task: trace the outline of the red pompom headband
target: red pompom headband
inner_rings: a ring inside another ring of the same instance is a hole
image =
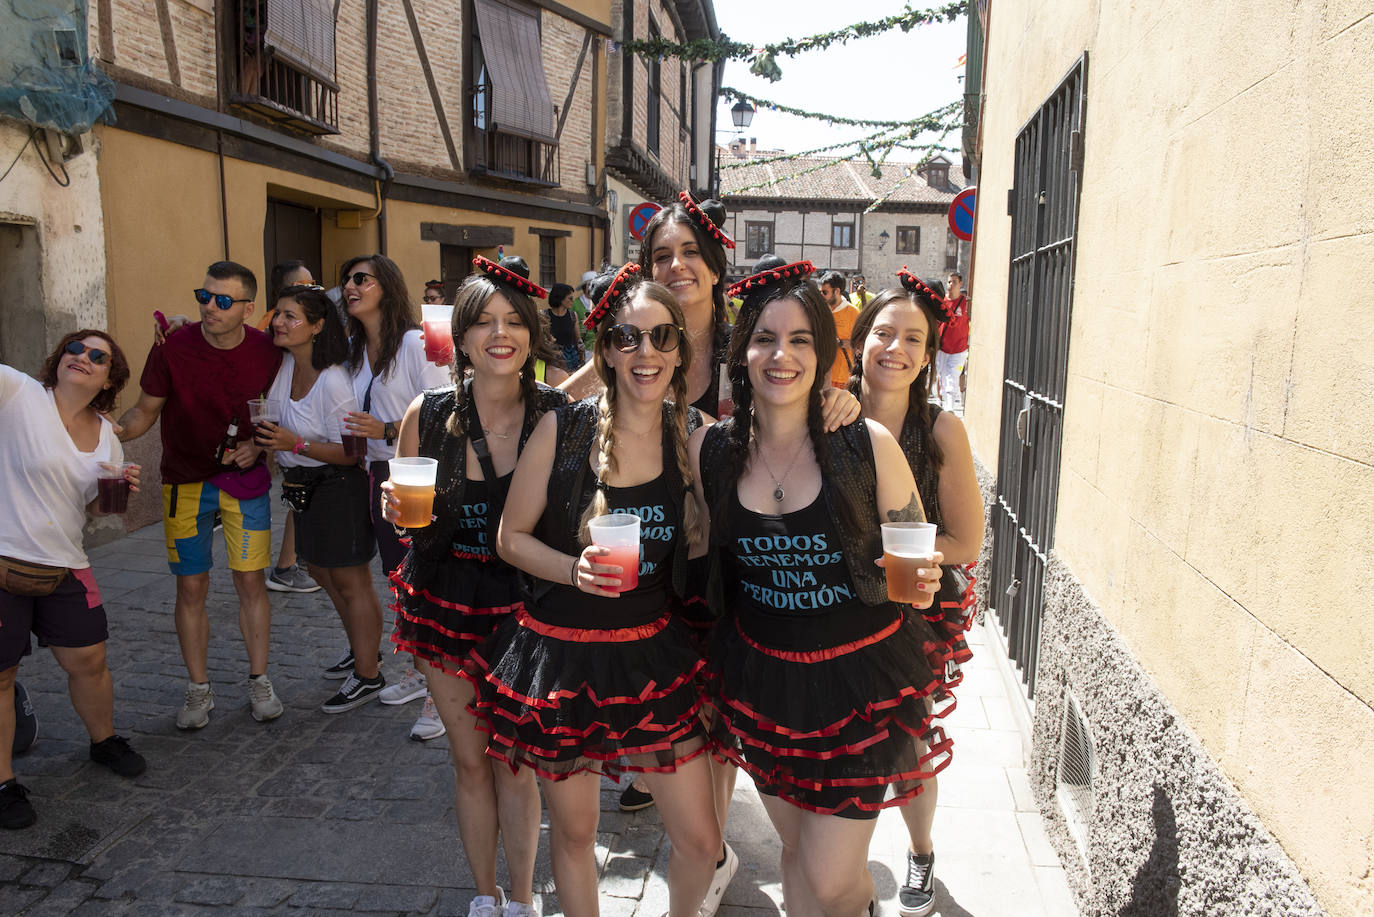
[[[897,277],[906,291],[914,295],[920,296],[940,315],[944,316],[947,322],[951,317],[945,307],[943,297],[903,266],[898,272]]]
[[[475,256],[472,264],[480,271],[495,280],[510,284],[522,292],[539,299],[547,299],[548,291],[519,275],[482,256]]]
[[[692,217],[697,221],[699,225],[725,247],[731,249],[736,248],[736,243],[717,226],[704,211],[699,208],[688,191],[684,190],[679,193],[679,199]]]
[[[731,298],[742,297],[748,293],[761,290],[772,284],[790,280],[802,280],[815,271],[811,261],[799,261],[756,273],[730,286],[726,294]]]
[[[641,271],[640,264],[631,261],[619,269],[606,291],[589,314],[585,318],[583,323],[585,328],[593,329],[604,316],[609,313],[634,280],[634,275]]]

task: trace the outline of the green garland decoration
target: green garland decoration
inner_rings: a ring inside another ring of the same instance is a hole
[[[951,102],[915,119],[902,121],[859,119],[808,111],[762,99],[731,87],[722,87],[718,94],[726,100],[744,101],[758,109],[766,109],[813,120],[823,120],[829,125],[838,125],[875,128],[898,129],[911,129],[918,133],[925,131],[942,130],[948,125],[947,119],[957,113],[962,121],[962,101]]]
[[[828,32],[796,39],[788,39],[758,47],[732,40],[723,34],[719,39],[696,39],[681,43],[662,38],[633,39],[620,42],[618,46],[622,51],[652,58],[676,57],[684,60],[713,62],[733,59],[750,60],[750,73],[775,82],[782,77],[781,70],[776,61],[777,56],[791,57],[808,51],[825,49],[837,44],[842,45],[852,40],[870,37],[898,29],[906,33],[921,25],[944,21],[952,21],[967,13],[967,0],[956,0],[942,6],[916,11],[909,4],[899,13],[878,20],[861,22]]]

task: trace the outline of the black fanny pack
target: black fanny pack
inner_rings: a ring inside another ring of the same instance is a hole
[[[308,510],[318,487],[328,479],[342,476],[343,472],[339,467],[326,465],[315,467],[292,466],[283,469],[283,480],[281,494],[281,501],[294,512],[303,513]]]

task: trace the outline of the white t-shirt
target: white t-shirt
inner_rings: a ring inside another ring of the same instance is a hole
[[[289,352],[284,355],[282,364],[267,396],[282,403],[281,426],[312,443],[342,443],[342,422],[347,414],[358,409],[346,367],[341,364],[329,367],[321,373],[308,393],[299,400],[292,400],[290,396],[294,359]],[[283,467],[319,467],[328,463],[288,451],[277,451],[277,462]]]
[[[411,402],[425,390],[449,385],[452,380],[449,368],[428,362],[425,357],[422,333],[418,328],[405,333],[397,354],[387,372],[374,380],[365,348],[360,368],[352,378],[352,384],[359,412],[365,402],[369,384],[371,388],[370,415],[384,423],[394,421],[398,426]],[[384,438],[368,440],[367,461],[388,461],[395,457],[396,445],[388,446]]]
[[[97,496],[97,462],[123,460],[123,451],[110,422],[102,417],[98,444],[92,452],[80,452],[64,427],[51,391],[30,376],[0,363],[0,485],[0,506],[4,507],[5,523],[0,526],[0,554],[29,562],[78,569],[90,566],[83,547],[82,529],[86,519],[86,505]]]

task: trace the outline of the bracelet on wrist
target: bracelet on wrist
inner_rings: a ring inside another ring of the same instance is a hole
[[[574,558],[570,574],[570,585],[576,588],[578,584],[578,580],[577,569],[580,562],[580,556]]]

